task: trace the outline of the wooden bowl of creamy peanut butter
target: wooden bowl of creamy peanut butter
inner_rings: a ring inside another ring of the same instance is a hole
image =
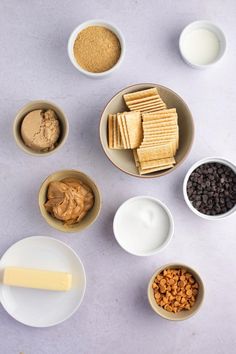
[[[92,224],[98,217],[101,207],[101,198],[99,190],[96,184],[89,176],[82,172],[77,170],[62,170],[54,173],[47,177],[45,181],[43,182],[39,191],[39,207],[43,217],[49,225],[58,230],[64,232],[78,232],[83,230]]]

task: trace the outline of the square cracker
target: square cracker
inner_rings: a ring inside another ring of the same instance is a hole
[[[147,98],[145,97],[156,96],[156,94],[159,98],[159,95],[156,87],[148,89],[147,89],[134,92],[126,94],[123,95],[125,102],[129,101],[133,101],[142,98]]]
[[[159,159],[163,158],[172,157],[174,156],[174,153],[172,143],[166,143],[166,144],[154,146],[155,147],[141,148],[137,149],[137,152],[140,163],[142,161],[146,161]]]
[[[150,108],[142,109],[141,108],[140,112],[145,113],[156,113],[166,108],[166,105],[164,103],[161,105]]]
[[[171,148],[172,155],[167,157],[171,157],[175,156],[177,148],[177,142],[175,138],[167,138],[162,140],[156,141],[155,140],[151,141],[143,142],[140,147],[142,149],[148,148],[150,147],[152,148],[162,146],[168,144],[170,144]],[[160,157],[156,158],[159,159],[159,158]]]
[[[177,136],[177,133],[175,132],[166,132],[168,133],[157,135],[151,135],[144,137],[143,142],[148,141],[153,141],[157,140],[155,141],[162,140],[168,138],[175,138],[176,140]]]
[[[111,114],[109,114],[108,119],[108,144],[109,148],[113,149],[114,148],[113,139],[113,115]]]
[[[118,126],[117,122],[117,119],[116,115],[113,115],[113,145],[116,150],[117,146],[117,124]]]
[[[155,125],[164,124],[166,122],[175,122],[177,125],[178,120],[178,116],[175,114],[171,114],[167,117],[162,117],[158,118],[150,117],[148,119],[144,117],[144,115],[145,113],[142,114],[143,120],[143,126],[147,127]]]
[[[177,132],[178,130],[178,126],[174,125],[170,125],[168,126],[164,126],[152,129],[146,130],[145,128],[144,131],[144,136],[155,135],[160,135],[165,134],[169,132]]]
[[[144,114],[144,116],[148,118],[148,117],[153,116],[163,116],[168,115],[177,114],[176,111],[176,109],[174,108],[170,108],[172,109],[166,109],[161,112],[157,113],[158,114],[148,113]]]
[[[178,146],[178,139],[176,134],[171,135],[170,133],[169,135],[163,136],[161,136],[144,140],[143,139],[142,145],[143,147],[146,143],[147,144],[153,143],[157,145],[162,144],[167,141],[171,142],[173,145],[175,149],[175,153]]]
[[[139,167],[139,174],[141,175],[150,173],[159,171],[171,168],[175,165],[171,164],[169,165],[163,166],[151,168],[150,169],[146,169],[144,170]]]
[[[125,114],[127,112],[123,112],[122,114],[121,112],[121,119],[124,131],[124,133],[127,144],[128,149],[130,149],[131,148],[130,143],[129,134],[128,136],[128,131],[126,123]]]
[[[151,106],[137,107],[137,108],[132,106],[128,106],[131,111],[139,111],[143,113],[148,112],[156,112],[162,110],[166,107],[164,103],[160,103],[159,105],[159,103]]]
[[[117,117],[119,128],[121,135],[122,141],[124,148],[124,149],[128,149],[128,145],[125,134],[123,125],[122,120],[122,115],[119,113],[117,113]]]
[[[140,148],[149,146],[153,145],[151,146],[156,145],[162,145],[171,141],[173,141],[172,139],[168,138],[164,139],[166,140],[162,140],[158,142],[155,140],[145,141],[144,140],[140,146]]]
[[[159,131],[164,131],[166,130],[175,128],[178,129],[178,125],[173,122],[167,122],[167,126],[166,124],[147,125],[149,126],[141,125],[143,126],[143,130],[144,132]]]
[[[154,160],[149,161],[145,161],[141,162],[140,166],[143,170],[157,167],[166,166],[173,164],[174,165],[176,163],[174,157],[170,157],[170,158]]]
[[[116,137],[116,149],[124,149],[124,147],[121,136],[120,128],[118,123],[117,116],[116,118],[115,129],[117,130],[115,131]]]
[[[154,105],[163,104],[163,101],[160,99],[152,99],[154,100],[144,101],[146,102],[134,103],[129,103],[129,107],[135,108],[142,107],[147,107],[147,106],[149,107]]]
[[[142,141],[143,135],[142,124],[141,120],[141,116],[140,112],[125,112],[124,115],[127,131],[127,133],[130,145],[130,148],[134,149],[135,148],[139,147]]]
[[[138,155],[137,154],[137,150],[135,149],[133,149],[133,154],[136,167],[138,167],[140,165],[139,162]]]

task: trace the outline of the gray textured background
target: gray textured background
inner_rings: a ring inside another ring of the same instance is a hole
[[[88,283],[85,299],[79,311],[70,319],[58,326],[47,329],[29,328],[15,321],[0,307],[0,354],[18,354],[21,350],[26,354],[137,354],[154,353],[209,354],[235,353],[236,340],[235,336],[236,250],[235,217],[213,223],[202,220],[191,213],[184,203],[181,188],[184,175],[193,162],[206,156],[219,155],[234,160],[236,147],[235,143],[236,79],[235,61],[236,53],[236,4],[235,0],[147,1],[96,0],[78,1],[33,1],[1,0],[0,5],[0,172],[1,192],[0,215],[1,219],[0,250],[1,255],[14,242],[31,235],[50,235],[67,243],[77,251],[85,265]],[[173,89],[185,99],[194,115],[196,128],[196,139],[189,158],[177,171],[163,178],[145,181],[127,176],[114,168],[104,155],[99,143],[98,126],[101,111],[112,95],[125,86],[140,82],[151,82],[163,84]],[[49,227],[42,218],[37,207],[37,196],[39,187],[43,179],[54,171],[66,168],[78,168],[95,178],[103,193],[103,207],[99,220],[90,228],[80,234],[63,234]],[[112,231],[112,219],[116,209],[127,198],[141,194],[148,194],[159,198],[168,205],[174,216],[176,228],[173,240],[166,250],[158,255],[148,258],[137,258],[125,253],[115,242]],[[66,47],[69,34],[80,23],[93,17],[112,21],[120,27],[124,34],[127,44],[127,53],[123,64],[119,71],[107,79],[95,81],[80,75],[69,62]],[[146,295],[146,289],[149,278],[156,268],[170,261],[182,261],[198,269],[206,283],[206,298],[202,310],[194,317],[186,322],[170,323],[156,316],[149,307]],[[49,157],[37,158],[26,155],[16,146],[12,136],[12,125],[15,114],[22,105],[32,99],[47,99],[53,101],[64,109],[69,118],[70,130],[68,141],[61,151]],[[189,68],[180,58],[177,45],[180,31],[187,23],[198,19],[208,19],[220,25],[226,33],[228,44],[227,54],[219,65],[205,71],[199,71]]]

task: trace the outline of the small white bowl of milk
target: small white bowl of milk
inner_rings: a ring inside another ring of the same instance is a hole
[[[113,229],[115,237],[118,243],[123,249],[132,254],[138,256],[148,256],[153,255],[165,248],[172,238],[174,231],[174,224],[172,215],[167,206],[157,199],[149,196],[138,196],[127,200],[119,207],[115,215],[113,223]]]
[[[225,52],[226,48],[226,39],[224,34],[220,28],[214,24],[208,21],[195,21],[186,26],[182,32],[179,39],[179,49],[182,57],[185,62],[191,66],[195,68],[202,69],[207,68],[213,64],[219,61],[223,56]]]

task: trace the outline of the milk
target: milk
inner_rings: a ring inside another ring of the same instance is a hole
[[[184,40],[182,46],[182,50],[183,54],[189,62],[199,65],[206,65],[211,63],[215,61],[219,55],[220,49],[220,43],[218,38],[215,33],[207,29],[203,28],[199,28],[191,31],[185,35]]]

